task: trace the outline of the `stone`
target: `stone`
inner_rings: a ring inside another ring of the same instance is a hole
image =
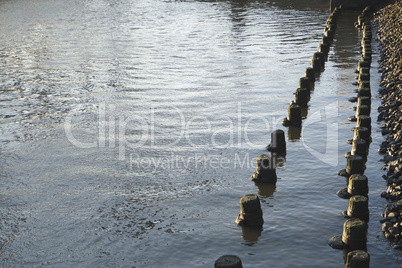
[[[338,236],[335,236],[329,239],[328,244],[330,246],[335,249],[343,249],[344,247],[344,245],[342,241],[342,236],[340,235],[336,235]]]

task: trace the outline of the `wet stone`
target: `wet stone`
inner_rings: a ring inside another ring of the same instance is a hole
[[[340,235],[336,235],[338,236],[335,236],[329,239],[328,244],[330,246],[334,249],[343,249],[344,247],[344,243],[342,241],[342,236]]]
[[[347,188],[343,188],[337,192],[338,197],[345,199],[349,199],[352,196],[349,192],[348,194],[348,190]]]

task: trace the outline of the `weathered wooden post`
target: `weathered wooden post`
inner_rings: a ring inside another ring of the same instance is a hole
[[[353,219],[348,219],[344,224],[343,228],[342,241],[349,250],[356,250],[360,249],[361,250],[366,248],[367,236],[367,230],[368,226],[366,222],[360,219],[356,218],[351,218]]]
[[[242,263],[240,258],[234,255],[226,255],[219,257],[216,261],[214,267],[217,268],[243,268]]]
[[[278,129],[271,133],[271,143],[265,148],[269,151],[274,152],[272,153],[286,154],[286,143],[285,134],[283,130]]]
[[[349,179],[348,184],[347,190],[349,194],[353,196],[355,195],[359,195],[367,197],[368,195],[369,190],[368,187],[368,180],[366,176],[364,175],[355,174],[351,175]]]
[[[252,176],[251,175],[251,180],[255,182],[272,183],[276,183],[277,179],[276,170],[276,168],[273,162],[274,162],[274,158],[273,157],[269,155],[264,154],[260,156],[259,156],[256,161],[256,170]]]
[[[357,218],[367,222],[369,221],[369,219],[368,198],[364,196],[360,195],[353,195],[349,200],[348,210],[345,213],[347,217],[353,218]]]
[[[370,255],[365,251],[361,250],[356,250],[349,252],[347,255],[346,266],[344,267],[349,268],[369,268],[370,259]]]
[[[262,227],[263,223],[262,209],[261,208],[260,201],[257,195],[253,194],[250,194],[243,196],[240,201],[240,209],[241,207],[240,213],[237,218],[236,221],[237,224],[246,226],[255,227]]]

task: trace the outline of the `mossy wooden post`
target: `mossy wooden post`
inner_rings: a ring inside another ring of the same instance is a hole
[[[370,107],[365,105],[360,105],[362,106],[357,106],[356,109],[356,118],[357,118],[362,115],[366,115],[369,116],[371,111]]]
[[[314,69],[310,67],[308,69],[307,67],[305,71],[305,75],[308,79],[309,78],[310,81],[313,82],[315,81],[315,76]]]
[[[295,103],[300,106],[305,107],[306,107],[309,101],[310,97],[310,92],[308,89],[304,88],[299,88],[296,90],[295,99]]]
[[[371,62],[372,53],[372,49],[370,48],[363,48],[362,54],[365,61]]]
[[[357,106],[360,106],[365,105],[369,107],[371,107],[371,98],[369,97],[360,96],[362,97],[358,97],[357,102]]]
[[[285,134],[283,130],[278,129],[278,130],[273,131],[271,134],[271,143],[267,146],[267,150],[273,152],[273,153],[286,154],[286,143]]]
[[[362,74],[367,73],[365,74],[370,74],[370,68],[363,67],[359,69],[359,75]]]
[[[301,108],[299,105],[295,104],[291,104],[288,109],[288,116],[287,118],[289,122],[290,120],[291,125],[296,126],[301,126],[302,119],[301,112]]]
[[[321,63],[319,59],[316,59],[314,58],[311,63],[311,65],[315,73],[317,73],[321,72]]]
[[[367,68],[363,68],[361,69],[360,69],[358,78],[360,82],[361,81],[370,81],[370,73],[366,73],[363,71],[362,70]]]
[[[359,73],[359,78],[358,76],[359,81],[370,81],[370,74],[364,73]]]
[[[356,218],[354,218],[346,220],[343,226],[342,241],[349,250],[353,250],[364,249],[366,248],[367,238],[367,232],[368,226],[366,222],[360,219]]]
[[[359,73],[360,74],[370,74],[370,68],[368,67],[362,67],[358,69]],[[367,58],[367,59],[363,57],[362,60],[362,61],[366,62],[370,62],[371,61],[370,58]],[[364,50],[371,50],[371,48],[369,48],[365,47],[365,48],[362,49]]]
[[[370,220],[369,219],[368,198],[364,196],[360,195],[355,195],[350,198],[349,199],[349,203],[347,212],[347,216],[351,218],[358,218],[364,221],[368,222]]]
[[[372,48],[371,43],[371,39],[367,37],[363,37],[362,42],[361,40],[361,45],[362,49],[367,51],[370,50],[371,52]],[[371,64],[371,59],[369,60],[370,62]]]
[[[358,97],[364,96],[367,97],[371,97],[370,81],[365,81],[359,80],[358,91]]]
[[[352,155],[357,155],[362,157],[365,161],[367,160],[368,150],[368,145],[366,141],[360,138],[356,138],[358,139],[353,139],[352,144],[351,156]]]
[[[327,22],[327,28],[331,28],[336,26],[337,18],[337,17],[332,14],[328,17]]]
[[[311,82],[312,82],[314,81],[309,81],[311,80],[307,77],[303,77],[299,79],[299,88],[305,88],[310,91],[311,89]]]
[[[358,97],[371,97],[371,89],[368,87],[359,87],[358,90]]]
[[[370,130],[366,127],[355,127],[353,128],[354,134],[353,139],[357,139],[360,138],[366,141],[366,142],[368,145],[371,141],[371,134]]]
[[[313,59],[318,59],[320,63],[321,68],[323,69],[325,64],[325,54],[321,52],[316,52],[315,54],[314,52]]]
[[[321,43],[319,46],[319,51],[323,53],[327,56],[329,52],[329,44],[327,43]]]
[[[243,268],[242,263],[240,258],[236,256],[232,255],[226,255],[219,257],[215,262],[214,268]]]
[[[346,263],[346,268],[369,268],[370,266],[370,256],[366,251],[360,250],[356,250],[352,251],[347,254]]]
[[[277,179],[276,170],[276,168],[273,162],[274,158],[273,159],[270,155],[264,154],[263,154],[256,159],[256,170],[252,176],[251,175],[251,180],[255,182],[270,183],[276,183]]]
[[[370,81],[359,81],[359,88],[370,88]]]
[[[367,197],[368,195],[369,190],[368,187],[368,180],[366,176],[364,175],[356,174],[354,174],[350,176],[348,182],[348,193],[352,195],[353,196],[358,195]]]
[[[322,43],[325,44],[326,44],[330,45],[331,41],[329,37],[324,35],[323,35],[322,39]]]
[[[370,62],[368,61],[363,60],[365,59],[361,59],[358,63],[358,70],[360,70],[362,68],[370,68]]]
[[[333,21],[328,23],[327,24],[327,25],[325,29],[326,30],[335,30],[336,29],[336,25]]]
[[[332,43],[335,34],[335,30],[333,29],[327,29],[325,32],[325,36],[327,36]]]
[[[366,27],[369,25],[365,25],[363,28],[362,47],[365,43],[367,45],[371,45],[372,36],[371,29],[370,27]]]
[[[364,46],[362,49],[362,60],[370,63],[371,65],[372,59],[372,47],[370,46]]]
[[[371,63],[371,58],[372,52],[371,48],[363,48],[363,55],[362,59],[365,61],[367,61]],[[367,52],[367,56],[366,54]],[[368,80],[367,82],[369,82]]]
[[[240,199],[240,213],[237,218],[236,221],[237,224],[246,226],[255,227],[262,227],[263,223],[262,209],[261,208],[260,201],[257,195],[253,194],[249,194],[244,196]]]
[[[371,26],[367,25],[366,24],[363,30],[363,37],[366,38],[367,38],[371,40],[372,38]]]
[[[370,75],[369,68],[363,68],[359,69],[359,75],[358,77],[360,81],[370,81]]]
[[[371,39],[363,37],[361,42],[361,46],[364,47],[372,49],[371,48]]]
[[[365,167],[364,159],[360,156],[356,155],[351,155],[347,157],[347,163],[346,172],[349,176],[353,174],[360,174],[362,175],[364,173]]]
[[[371,117],[368,115],[360,115],[358,116],[357,117],[357,121],[356,126],[359,127],[364,127],[368,128],[369,131],[371,131]],[[361,107],[363,106],[358,106]]]

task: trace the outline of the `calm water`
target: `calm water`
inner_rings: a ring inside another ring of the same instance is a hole
[[[220,255],[235,254],[241,258],[245,267],[344,267],[343,252],[334,250],[327,245],[328,238],[342,233],[343,217],[339,214],[347,208],[347,201],[337,197],[336,192],[345,186],[345,180],[335,174],[347,165],[343,154],[351,148],[344,141],[353,137],[350,128],[355,125],[346,119],[354,113],[348,99],[353,96],[354,70],[360,57],[358,45],[362,37],[352,25],[358,14],[352,13],[343,16],[324,72],[316,83],[302,134],[287,130],[281,124],[298,83],[318,46],[329,13],[327,1],[162,1],[156,0],[4,1],[0,2],[0,187],[0,258],[2,267],[211,267]],[[381,234],[379,220],[386,204],[379,196],[385,188],[377,149],[382,140],[375,122],[366,174],[370,182],[370,217],[368,244],[372,267],[400,267],[401,254],[392,250]],[[277,128],[284,129],[289,137],[286,164],[277,169],[279,179],[276,187],[258,186],[249,180],[255,168],[255,158],[266,152],[264,148],[270,141],[270,133]],[[258,193],[261,199],[265,222],[262,231],[243,229],[234,223],[239,210],[239,198],[248,193]],[[372,72],[372,90],[376,93],[379,77],[375,54]],[[373,108],[379,103],[374,92]]]

